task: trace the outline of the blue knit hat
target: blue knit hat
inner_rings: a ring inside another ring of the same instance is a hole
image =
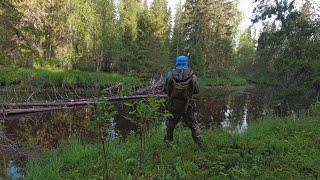
[[[188,57],[186,56],[178,56],[176,59],[176,68],[179,69],[189,69],[188,64]]]

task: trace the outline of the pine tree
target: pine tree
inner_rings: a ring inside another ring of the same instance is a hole
[[[94,2],[95,8],[95,15],[97,24],[95,26],[97,32],[96,39],[98,39],[94,42],[98,45],[96,45],[95,71],[100,71],[103,67],[106,69],[111,69],[113,59],[116,55],[116,51],[117,49],[115,48],[118,40],[118,36],[115,25],[115,8],[113,0],[97,0]]]
[[[177,4],[175,17],[173,30],[171,46],[171,57],[173,58],[184,53],[185,44],[184,43],[185,39],[185,35],[184,35],[182,18],[183,8],[182,3],[180,0],[178,4]]]
[[[256,53],[255,44],[255,40],[252,38],[251,27],[250,27],[246,29],[245,32],[240,35],[239,44],[236,53],[236,60],[237,66],[236,64],[238,74],[252,79],[252,76],[254,71],[253,67],[255,58],[255,51]]]
[[[212,40],[209,36],[212,29],[210,26],[211,24],[209,18],[208,5],[206,0],[201,0],[197,1],[193,0],[187,0],[185,5],[185,9],[184,13],[182,17],[183,26],[184,44],[184,54],[190,53],[190,63],[193,69],[194,69],[200,74],[205,74],[205,68],[208,64],[207,60],[207,53],[208,49],[206,48],[209,43],[208,42]]]
[[[234,28],[238,26],[235,20],[239,14],[236,10],[236,2],[221,0],[187,0],[185,6],[185,10],[183,18],[186,48],[191,54],[194,64],[199,70],[208,75],[227,76],[230,72],[230,65],[231,57],[233,50],[232,48]],[[210,67],[205,69],[204,67]]]
[[[169,61],[169,43],[171,16],[170,9],[168,9],[168,4],[167,0],[154,0],[151,7],[150,14],[155,28],[153,34],[156,40],[155,43],[155,48],[153,51],[154,56],[154,60],[153,63],[157,65],[155,67],[157,70],[157,72],[162,72],[166,68],[170,66]]]
[[[120,33],[123,51],[121,52],[122,56],[119,63],[119,68],[127,72],[133,72],[138,69],[137,64],[136,50],[137,51],[136,43],[138,32],[137,26],[138,22],[138,15],[142,10],[142,5],[140,1],[138,0],[121,0],[119,9],[120,15]]]
[[[137,30],[138,28],[137,45],[137,67],[136,67],[140,75],[144,73],[148,77],[150,73],[155,74],[162,72],[165,68],[169,66],[168,59],[169,61],[169,25],[168,27],[169,15],[166,0],[155,0],[152,4],[150,10],[145,7],[138,17],[138,23]]]
[[[153,34],[155,28],[153,23],[149,12],[147,8],[146,8],[139,14],[138,19],[138,23],[137,27],[138,31],[137,40],[137,50],[136,54],[137,58],[137,64],[136,69],[139,74],[145,73],[142,75],[146,75],[152,71],[150,70],[154,70],[154,69],[152,64],[154,60],[153,58],[154,56],[154,52],[156,41],[155,35],[154,37]]]

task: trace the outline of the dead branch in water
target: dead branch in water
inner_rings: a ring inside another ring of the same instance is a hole
[[[159,81],[154,84],[153,84],[149,86],[138,89],[134,92],[131,94],[134,95],[150,94],[162,94],[163,92],[163,83],[161,79]]]
[[[0,110],[0,115],[3,115],[8,116],[6,115],[22,114],[27,113],[42,112],[55,110],[68,109],[75,107],[82,106],[86,106],[94,104],[99,103],[99,98],[91,98],[87,99],[83,99],[64,101],[41,102],[37,102],[15,103],[11,103],[5,104],[3,105],[4,109]],[[140,99],[145,99],[153,97],[156,98],[167,98],[167,96],[165,95],[150,94],[148,95],[142,95],[122,96],[118,96],[110,97],[106,98],[106,100],[111,102],[118,101],[133,100]]]
[[[102,90],[101,92],[103,93],[107,93],[111,94],[113,92],[111,91],[117,90],[123,88],[123,83],[117,83],[107,88]]]
[[[10,152],[8,153],[12,152],[17,153],[21,155],[28,156],[28,154],[24,152],[19,147],[16,143],[7,137],[6,136],[4,133],[0,132],[0,152]]]
[[[55,110],[68,109],[75,107],[84,106],[88,106],[94,104],[99,103],[100,98],[94,97],[92,98],[76,99],[58,100],[45,101],[34,102],[12,103],[2,104],[2,111],[0,108],[0,115],[4,116],[11,115],[22,114],[27,113],[42,112]],[[118,96],[106,97],[105,99],[112,102],[115,101],[123,101],[130,100],[145,99],[153,97],[156,98],[167,98],[167,95],[163,94],[163,80],[161,77],[160,80],[147,87],[141,88],[137,90],[129,96]],[[107,93],[111,94],[113,91],[117,91],[122,88],[123,88],[123,84],[119,82],[106,88],[101,91],[103,93]],[[54,86],[53,86],[55,94],[57,92]],[[61,98],[64,99],[59,93],[58,93]],[[29,97],[33,96],[33,92]],[[50,100],[52,98],[48,95]]]

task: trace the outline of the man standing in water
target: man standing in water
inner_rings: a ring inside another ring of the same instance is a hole
[[[194,73],[188,66],[188,56],[178,56],[176,59],[176,65],[174,69],[166,74],[166,78],[164,91],[169,97],[167,104],[167,109],[173,116],[166,119],[166,132],[165,141],[170,144],[173,140],[173,132],[178,122],[181,120],[191,129],[193,139],[200,147],[203,141],[201,137],[200,132],[194,111],[195,105],[193,95],[199,93],[199,87],[196,75]]]

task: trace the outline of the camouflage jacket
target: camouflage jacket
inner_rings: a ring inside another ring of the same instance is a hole
[[[183,83],[188,86],[188,95],[186,95],[190,98],[192,98],[193,94],[195,94],[199,93],[199,84],[197,78],[197,77],[194,72],[190,69],[184,69],[186,70],[178,69],[172,69],[174,70],[170,71],[165,79],[164,92],[171,98],[180,98],[178,97],[173,97],[174,95],[174,85],[172,84],[173,80],[175,83],[183,84]]]

